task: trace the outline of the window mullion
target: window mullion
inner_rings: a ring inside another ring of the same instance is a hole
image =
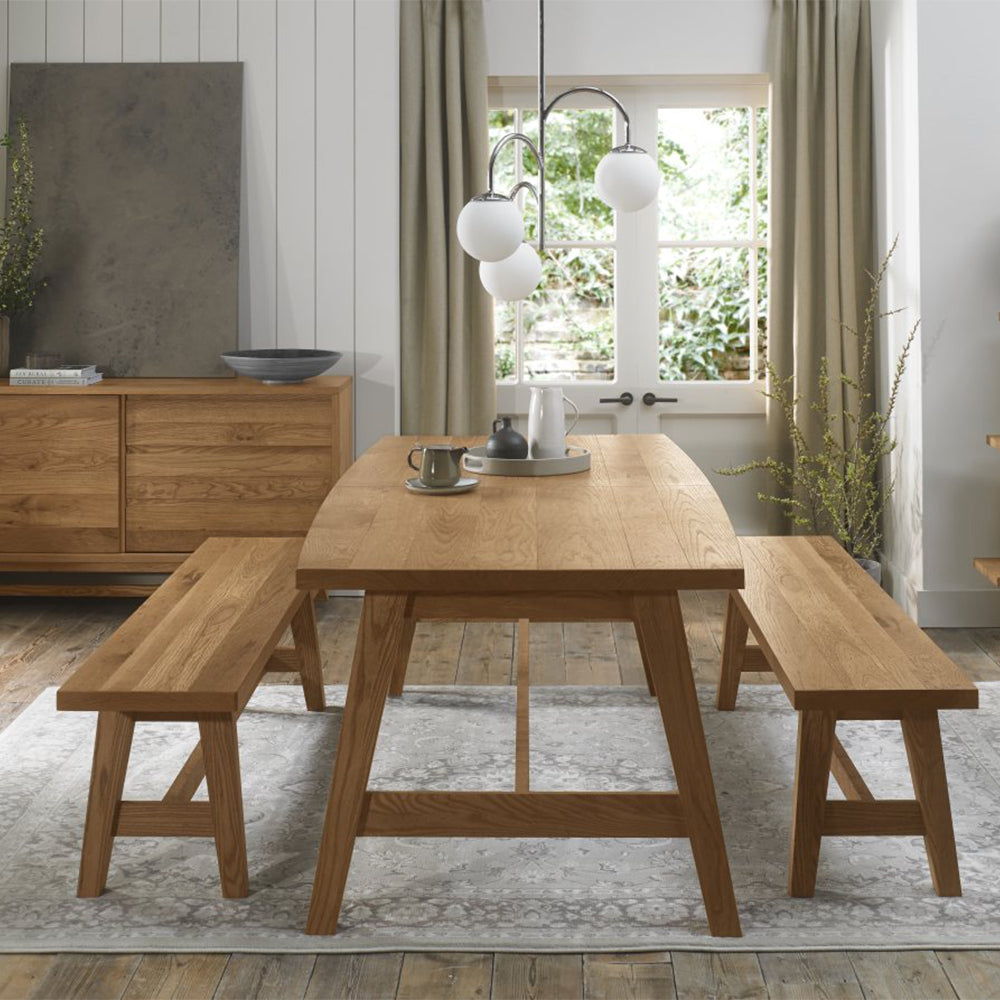
[[[750,360],[750,380],[756,379],[758,368],[758,270],[757,249],[752,245],[748,250],[749,258],[749,318],[748,341]],[[750,233],[751,241],[756,240],[758,233],[757,200],[757,107],[749,107],[749,161]]]

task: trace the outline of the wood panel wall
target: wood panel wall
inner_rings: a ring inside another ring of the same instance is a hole
[[[0,0],[0,56],[6,68],[11,62],[134,62],[243,61],[245,69],[243,203],[240,290],[240,336],[243,346],[321,347],[345,352],[334,373],[355,376],[356,447],[359,451],[398,425],[398,130],[396,0]],[[8,73],[0,80],[0,117],[6,130]]]

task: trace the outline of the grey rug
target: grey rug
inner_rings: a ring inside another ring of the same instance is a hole
[[[244,901],[225,901],[220,895],[211,840],[118,840],[113,854],[108,892],[98,900],[77,900],[74,892],[92,749],[93,716],[54,711],[54,690],[46,691],[0,737],[0,951],[327,951],[414,950],[620,951],[704,948],[757,950],[1000,946],[1000,686],[983,685],[981,711],[946,714],[944,736],[965,896],[955,900],[934,896],[920,838],[830,839],[823,844],[816,898],[794,901],[784,894],[796,720],[779,688],[747,687],[736,713],[716,713],[709,688],[700,693],[744,934],[741,940],[710,939],[687,841],[360,839],[354,857],[338,934],[326,939],[302,934],[345,688],[328,689],[332,708],[323,716],[305,712],[298,688],[261,687],[239,723],[252,894]],[[673,783],[658,711],[639,688],[534,688],[532,695],[532,785],[537,790],[669,789]],[[387,709],[373,773],[375,787],[458,789],[513,788],[514,691],[509,688],[414,688]],[[138,726],[125,795],[158,798],[194,744],[195,728],[187,723]],[[876,795],[912,795],[897,723],[842,724],[841,735]]]

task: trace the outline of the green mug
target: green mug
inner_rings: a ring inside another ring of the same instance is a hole
[[[464,447],[445,444],[434,444],[425,446],[417,444],[408,454],[408,465],[419,474],[420,484],[433,488],[444,488],[456,485],[461,477],[462,469],[461,464],[462,456],[469,450]],[[419,452],[421,456],[419,465],[414,464],[414,455]]]

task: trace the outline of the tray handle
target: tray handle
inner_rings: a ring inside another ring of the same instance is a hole
[[[473,455],[467,452],[462,456],[463,466],[467,472],[482,472],[484,467],[483,456]]]

